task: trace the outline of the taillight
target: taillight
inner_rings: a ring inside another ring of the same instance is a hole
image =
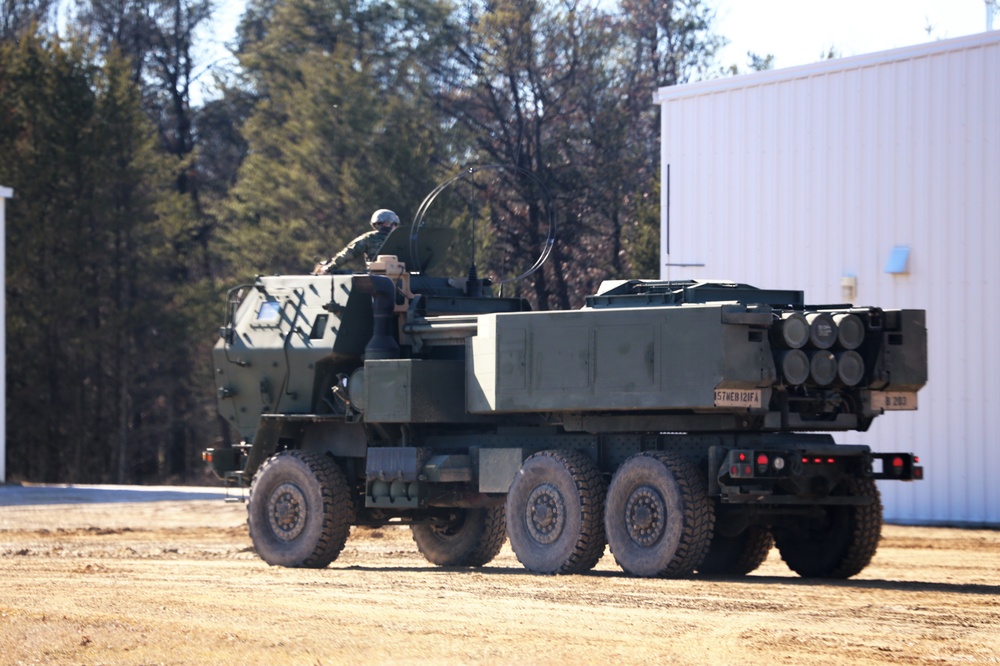
[[[754,478],[753,455],[753,451],[731,451],[729,454],[729,473],[732,478]]]
[[[778,456],[764,452],[757,452],[750,450],[730,451],[727,462],[727,468],[730,476],[734,478],[753,478],[772,475],[786,466],[786,460]]]

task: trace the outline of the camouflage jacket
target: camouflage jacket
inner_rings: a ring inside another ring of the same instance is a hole
[[[356,257],[361,256],[368,262],[375,260],[379,251],[389,234],[378,230],[372,230],[352,240],[347,246],[331,259],[326,266],[328,270],[339,268],[348,263]]]

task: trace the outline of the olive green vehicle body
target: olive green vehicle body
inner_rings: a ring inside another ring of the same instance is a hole
[[[881,518],[874,479],[922,479],[922,470],[910,453],[873,453],[867,446],[835,444],[830,432],[865,431],[874,419],[890,411],[916,408],[916,393],[928,380],[925,311],[806,304],[800,291],[758,289],[737,283],[645,280],[608,281],[576,311],[531,311],[523,299],[494,297],[488,284],[401,272],[391,260],[366,274],[263,277],[231,293],[230,308],[213,355],[220,413],[240,439],[240,444],[206,452],[215,472],[234,487],[250,487],[268,459],[292,451],[334,462],[346,485],[351,524],[454,525],[456,512],[483,512],[506,506],[508,532],[517,551],[511,520],[526,521],[531,548],[548,548],[551,523],[564,530],[558,480],[544,465],[561,465],[588,487],[585,500],[624,544],[612,549],[625,570],[637,575],[686,575],[721,552],[727,565],[712,571],[741,573],[731,560],[767,554],[772,532],[804,575],[852,576],[874,554],[874,544],[813,573],[796,539],[817,546],[838,520],[854,531]],[[626,545],[644,548],[669,536],[670,515],[693,503],[705,538],[695,537],[697,554],[658,565],[628,556]],[[548,560],[518,555],[532,571],[569,573],[592,567],[605,545],[602,539],[549,566]],[[273,499],[257,522],[279,520],[287,506]],[[542,480],[523,492],[513,484],[537,467]],[[624,491],[616,487],[616,475],[627,465],[621,477],[652,478]],[[672,509],[670,497],[689,485],[697,488]],[[621,520],[603,515],[605,504],[627,513]],[[877,544],[877,526],[862,537]],[[478,556],[456,563],[484,564]],[[819,537],[807,535],[818,524]]]

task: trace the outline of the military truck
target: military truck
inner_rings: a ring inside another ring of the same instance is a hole
[[[448,252],[449,230],[410,226],[395,230],[365,274],[265,276],[232,290],[214,356],[220,414],[240,436],[240,444],[205,451],[213,470],[248,502],[248,527],[256,552],[270,565],[324,568],[341,553],[352,526],[408,525],[419,552],[432,564],[453,567],[482,567],[496,556],[506,539],[526,570],[541,574],[581,573],[593,568],[608,547],[621,569],[634,576],[744,575],[759,567],[774,545],[791,570],[804,577],[847,578],[869,564],[881,536],[882,510],[876,479],[907,481],[923,478],[918,458],[909,453],[874,453],[868,446],[837,444],[831,432],[862,431],[885,412],[917,409],[917,393],[928,379],[924,310],[806,304],[802,291],[761,289],[732,282],[632,279],[605,282],[577,311],[532,311],[525,299],[497,295],[487,279],[434,277],[434,263]]]

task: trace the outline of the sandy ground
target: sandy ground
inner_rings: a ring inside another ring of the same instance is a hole
[[[804,580],[789,572],[775,552],[753,576],[725,579],[648,580],[624,577],[607,553],[591,574],[553,577],[526,574],[506,545],[496,561],[479,570],[437,568],[422,560],[406,528],[355,529],[341,557],[323,571],[271,568],[256,557],[245,529],[245,505],[223,502],[220,496],[207,490],[115,495],[66,489],[62,494],[0,485],[0,664],[411,664],[416,663],[675,664],[1000,664],[1000,531],[888,526],[873,564],[854,580],[831,582]]]

